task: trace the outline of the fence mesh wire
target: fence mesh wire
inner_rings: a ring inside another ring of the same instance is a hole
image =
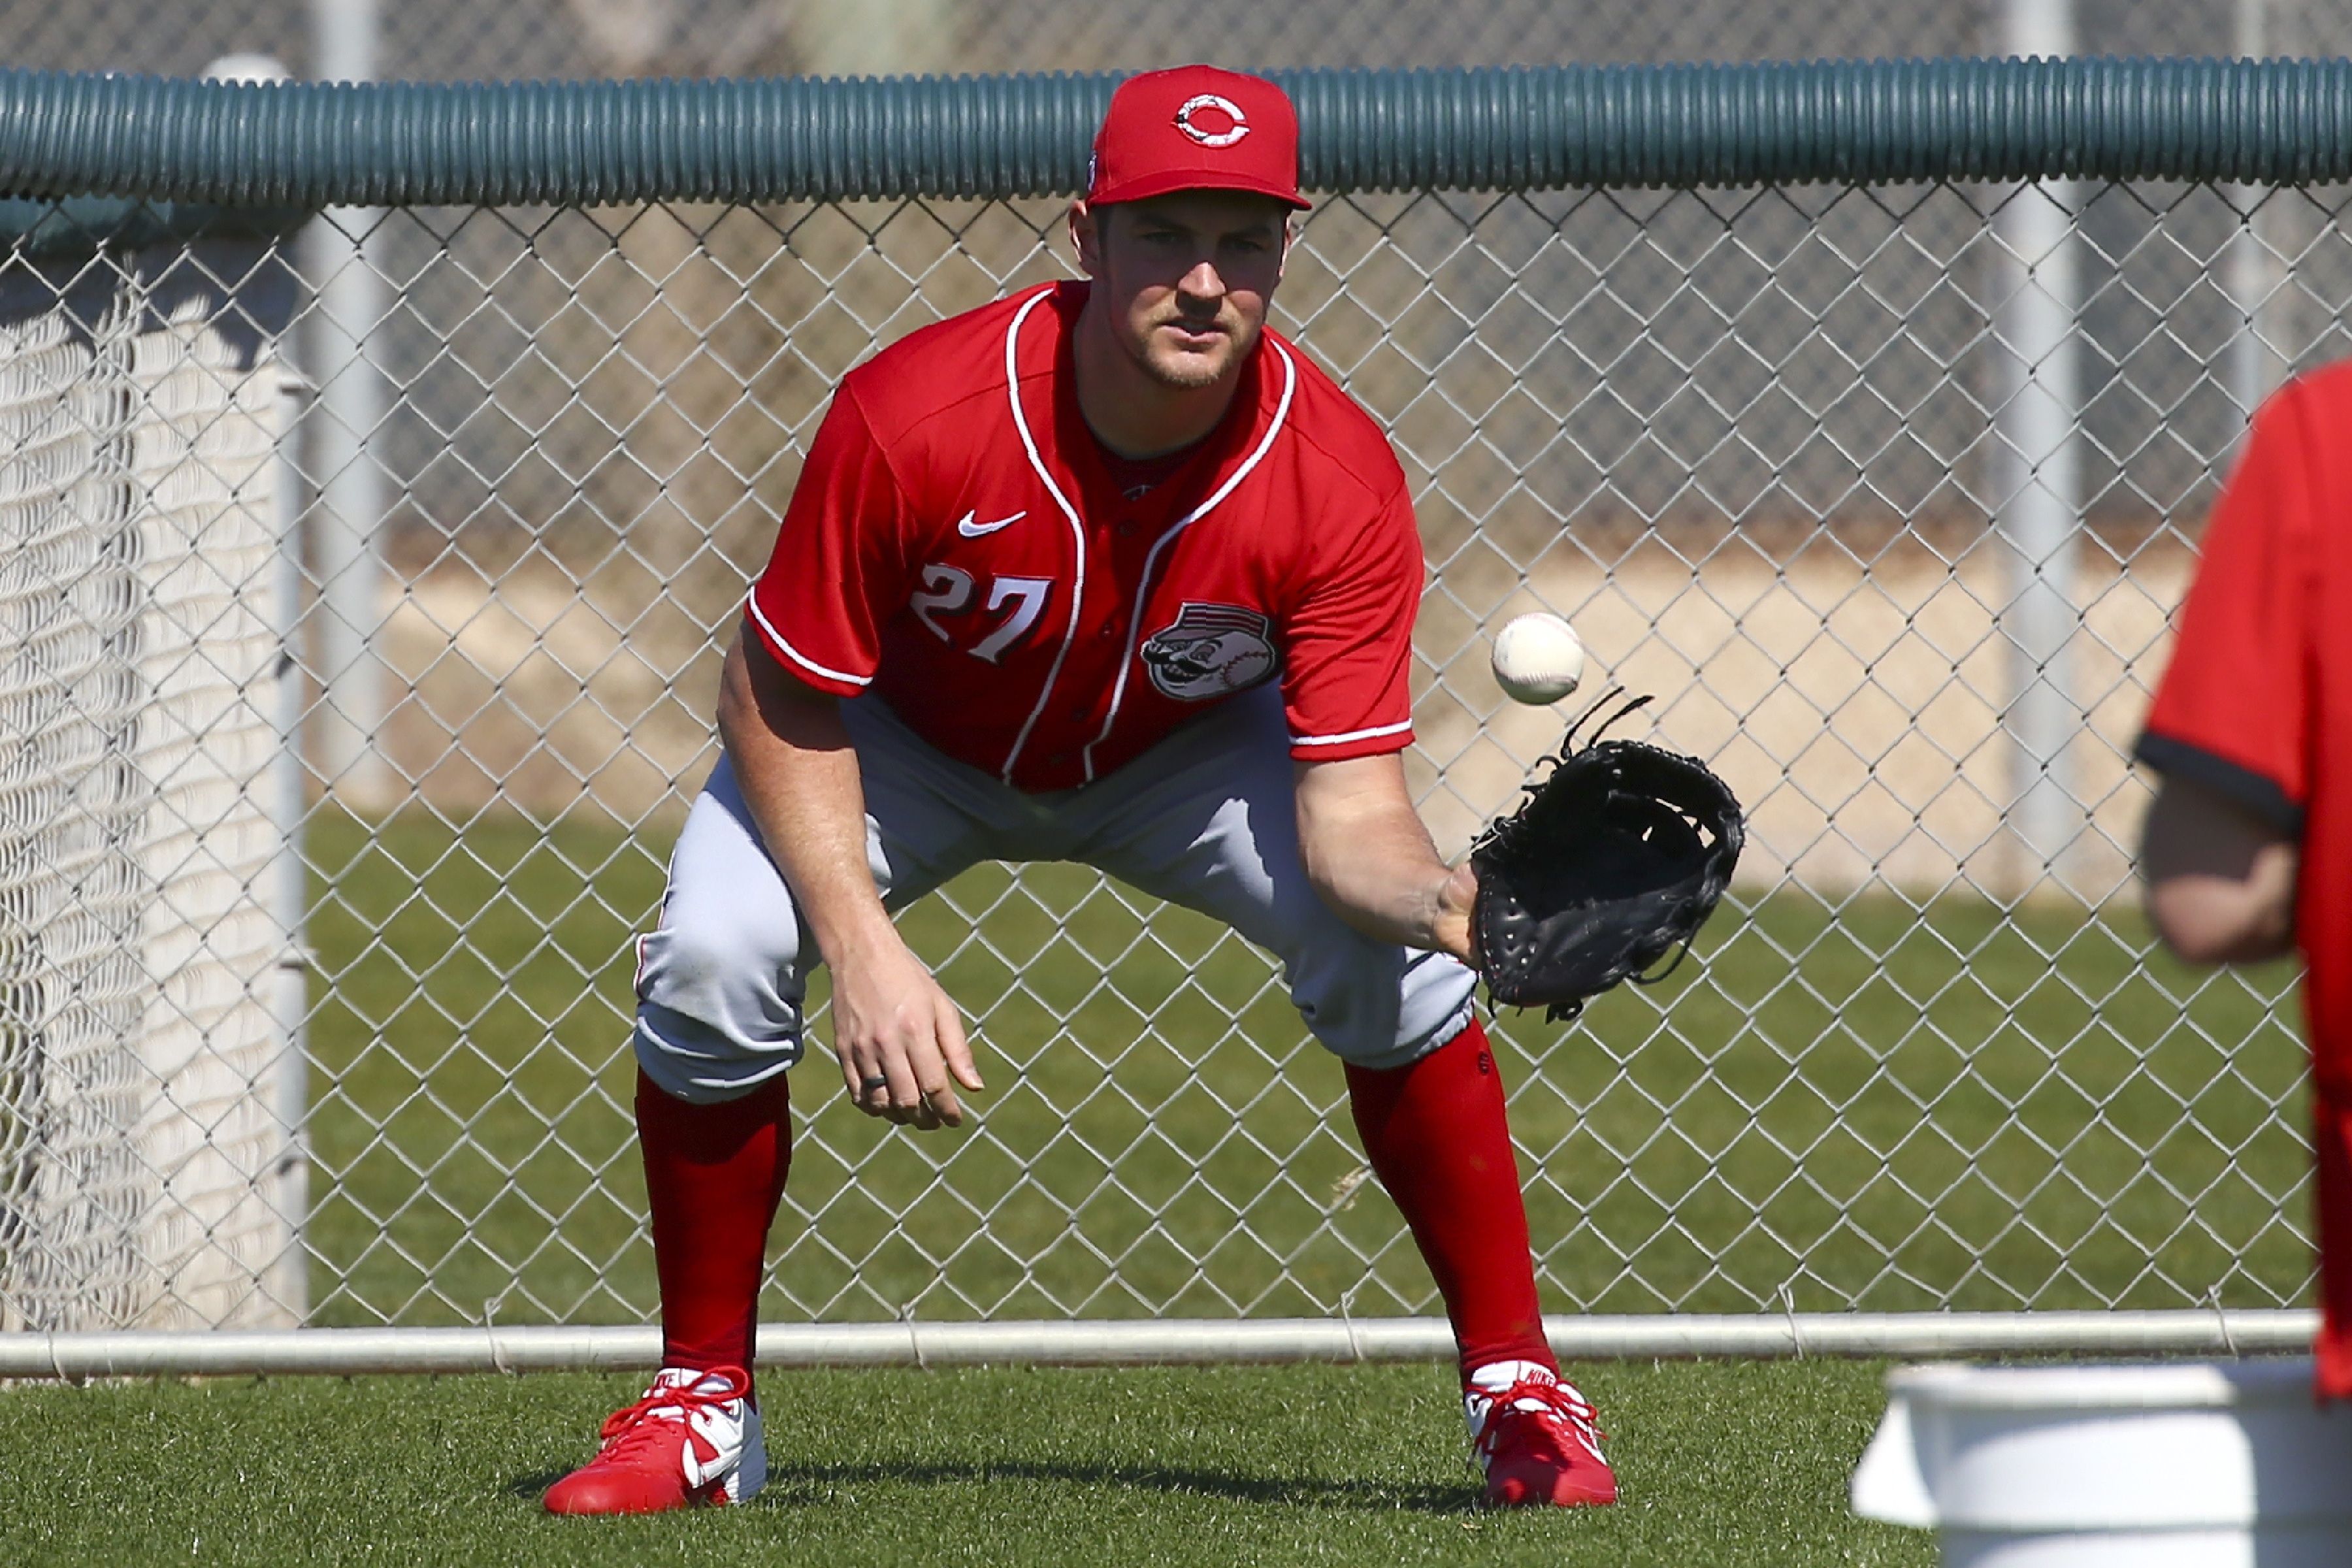
[[[1329,198],[1305,219],[1276,317],[1384,422],[1412,478],[1432,573],[1417,633],[1415,788],[1443,848],[1456,853],[1559,737],[1559,715],[1507,704],[1486,672],[1486,637],[1524,608],[1565,613],[1611,677],[1655,694],[1658,737],[1709,758],[1754,808],[1750,854],[1696,963],[1660,987],[1608,997],[1572,1031],[1507,1015],[1496,1022],[1549,1308],[1617,1311],[2281,1306],[2308,1290],[2296,1042],[2280,971],[2195,974],[2162,961],[2134,909],[2127,856],[2147,791],[2125,763],[2209,502],[2253,399],[2291,368],[2337,355],[2352,275],[2337,191],[1932,186]],[[7,783],[0,961],[7,969],[0,1298],[14,1322],[58,1328],[176,1321],[638,1322],[656,1304],[627,1101],[628,936],[651,922],[671,836],[711,763],[717,662],[830,388],[844,368],[918,325],[1068,268],[1059,203],[909,202],[341,214],[359,247],[10,258],[10,298],[48,296],[7,344],[11,529],[65,518],[54,542],[11,541],[15,668],[0,712]],[[1426,1275],[1348,1131],[1339,1069],[1309,1042],[1264,957],[1213,926],[1076,868],[982,867],[904,917],[975,1027],[992,1089],[970,1131],[926,1137],[883,1130],[803,1074],[798,1149],[763,1310],[776,1320],[1385,1314],[1434,1307]],[[182,1244],[132,1233],[37,1106],[62,1043],[26,1022],[26,997],[72,992],[125,1079],[74,1098],[74,1114],[127,1131],[159,1105],[213,1132],[211,1184],[147,1155],[149,1198],[239,1262],[205,1287],[175,1271]],[[320,254],[384,280],[365,353],[388,385],[383,421],[352,448],[310,414],[270,451],[278,342],[306,340]],[[345,769],[318,740],[354,686],[305,681],[299,821],[273,810],[265,658],[274,563],[299,560],[299,657],[315,675],[326,616],[365,621],[370,773]],[[2017,301],[2072,271],[2072,407],[2062,435],[2081,524],[2036,559],[2008,528],[2044,355],[2021,369]],[[88,689],[113,682],[194,743],[155,782],[203,770],[210,804],[173,806],[173,845],[64,779],[58,747],[119,759]],[[176,274],[204,318],[147,311],[131,381],[58,369],[74,289],[142,297]],[[100,579],[86,507],[16,500],[37,477],[50,489],[103,483],[198,547],[169,573]],[[322,453],[378,467],[393,503],[373,559],[329,552]],[[144,1285],[52,1291],[44,1191],[77,1192],[92,1258],[142,1262]],[[291,1009],[271,992],[270,857],[298,843],[309,987]],[[215,899],[102,910],[79,855],[135,879],[202,852]],[[214,411],[165,465],[200,488],[121,468],[122,421],[176,430],[173,387],[203,384]],[[2063,748],[2037,754],[2017,715],[2036,680],[2068,703]],[[266,1208],[303,1247],[307,1272],[228,1238]],[[219,959],[236,994],[188,995],[168,940]],[[269,549],[268,487],[287,486],[307,553]],[[2021,606],[2060,595],[2067,608],[2054,649],[2023,637]],[[206,670],[225,695],[183,709],[160,668]],[[121,1055],[163,1020],[197,1051]],[[2025,831],[2021,801],[2058,797],[2057,837]],[[75,668],[38,651],[56,627],[97,652]],[[273,1050],[305,1044],[308,1090]],[[183,575],[202,612],[162,614]],[[2056,253],[2022,214],[2059,215]]]
[[[200,246],[188,252],[85,265],[10,265],[0,282],[0,618],[8,647],[0,700],[0,1321],[13,1326],[212,1326],[278,1321],[300,1304],[294,1284],[290,1144],[300,1115],[276,1093],[289,1065],[290,909],[269,888],[288,855],[286,814],[270,809],[269,782],[289,782],[275,704],[288,624],[270,616],[280,553],[272,453],[279,431],[277,342],[291,302],[290,279],[236,252]]]

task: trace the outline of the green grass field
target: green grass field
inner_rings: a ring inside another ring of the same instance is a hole
[[[767,1382],[777,1481],[757,1509],[657,1521],[555,1522],[534,1501],[636,1381],[593,1375],[21,1386],[0,1394],[0,1563],[1161,1563],[1927,1564],[1933,1539],[1852,1519],[1844,1483],[1882,1407],[1877,1364],[1813,1362],[1585,1365],[1626,1490],[1607,1515],[1501,1518],[1477,1511],[1444,1368],[796,1373]],[[1603,1311],[2271,1305],[2302,1297],[2300,1046],[2282,1018],[2286,971],[2200,976],[2152,958],[2137,920],[1878,896],[1834,909],[1788,895],[1719,914],[1697,962],[1654,990],[1613,994],[1572,1029],[1507,1016],[1497,1025],[1550,1309]],[[1187,914],[1143,915],[1073,868],[1039,868],[1020,881],[983,868],[906,919],[976,1026],[990,1088],[964,1131],[918,1139],[846,1110],[827,1065],[798,1076],[799,1151],[763,1315],[770,1320],[1279,1314],[1435,1309],[1391,1205],[1362,1177],[1336,1065],[1307,1042],[1260,959]],[[643,1321],[655,1301],[628,1114],[628,939],[657,900],[668,832],[407,819],[315,824],[312,1296],[317,1324]]]
[[[2139,921],[1945,898],[1918,910],[1885,894],[1830,908],[1795,893],[1718,912],[1696,961],[1654,990],[1613,993],[1570,1029],[1508,1015],[1497,1025],[1551,1310],[1715,1311],[2279,1305],[2303,1292],[2301,1047],[2282,1018],[2286,970],[2206,976],[2152,957]],[[975,1024],[989,1089],[966,1130],[919,1137],[865,1119],[844,1104],[828,1056],[797,1077],[798,1148],[765,1315],[774,1320],[1267,1314],[1430,1311],[1435,1303],[1391,1205],[1362,1175],[1337,1064],[1308,1041],[1261,958],[1189,913],[1143,916],[1079,868],[1038,867],[1020,880],[983,867],[904,921]],[[316,1322],[640,1321],[655,1300],[627,1104],[628,939],[657,901],[670,828],[645,834],[490,817],[460,833],[424,818],[316,824],[318,1001],[312,1026]]]
[[[1439,1368],[803,1373],[765,1380],[775,1479],[751,1508],[647,1521],[556,1521],[537,1511],[539,1490],[585,1455],[597,1419],[636,1390],[632,1380],[582,1375],[17,1387],[0,1394],[0,1562],[34,1568],[136,1564],[605,1564],[986,1565],[1065,1563],[1122,1568],[1445,1563],[1565,1568],[1750,1568],[1932,1564],[1932,1536],[1853,1519],[1845,1482],[1882,1406],[1875,1365],[1822,1363],[1599,1367],[1584,1378],[1610,1428],[1623,1498],[1609,1512],[1496,1515],[1475,1509],[1457,1405]]]

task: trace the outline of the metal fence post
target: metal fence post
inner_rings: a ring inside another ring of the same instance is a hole
[[[2080,409],[2075,346],[2078,294],[2074,241],[2074,190],[2071,181],[2025,184],[1995,213],[1994,339],[1999,369],[1994,397],[1991,500],[1998,531],[2006,548],[2007,592],[1996,623],[2008,643],[2012,685],[2001,721],[2013,751],[2008,826],[2014,849],[2014,892],[2022,896],[2050,879],[2065,886],[2064,860],[2084,821],[2065,754],[2084,719],[2071,676],[2069,645],[2078,624],[2076,553],[2081,500],[2075,432]],[[2064,56],[2074,49],[2073,6],[2064,0],[2003,0],[2000,19],[2001,52],[2021,58]]]
[[[2242,216],[2242,226],[2230,250],[2226,278],[2231,298],[2240,315],[2239,330],[2231,346],[2229,386],[2231,395],[2248,419],[2281,377],[2280,357],[2265,330],[2273,312],[2272,302],[2282,278],[2277,259],[2264,239],[2262,205],[2267,194],[2262,187],[2241,184],[2231,186],[2231,195]],[[2272,47],[2271,0],[2235,0],[2233,47],[2238,57],[2263,58]]]
[[[383,573],[380,553],[387,483],[373,447],[390,405],[383,376],[369,356],[369,340],[391,311],[389,290],[371,255],[370,237],[383,218],[381,208],[331,207],[308,226],[302,247],[305,272],[316,289],[305,366],[318,393],[309,419],[305,457],[319,495],[310,532],[315,595],[312,655],[321,701],[310,736],[315,766],[327,787],[347,805],[363,809],[392,805],[391,772],[376,740],[386,709],[384,668],[375,645],[382,617]],[[315,75],[326,81],[370,79],[375,71],[376,0],[313,0]]]

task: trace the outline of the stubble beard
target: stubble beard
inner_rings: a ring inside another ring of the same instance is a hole
[[[1175,322],[1157,322],[1146,331],[1142,342],[1135,346],[1131,356],[1150,379],[1171,391],[1198,391],[1211,387],[1228,377],[1239,364],[1247,345],[1237,341],[1232,332],[1226,331],[1224,349],[1221,353],[1206,354],[1159,352],[1156,334],[1160,328]]]
[[[1160,385],[1174,391],[1196,391],[1213,386],[1224,377],[1231,365],[1230,359],[1213,366],[1202,362],[1199,356],[1187,356],[1175,363],[1167,363],[1146,354],[1142,362],[1147,374]]]

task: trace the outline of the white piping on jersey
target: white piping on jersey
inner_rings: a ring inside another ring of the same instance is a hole
[[[1392,735],[1411,731],[1412,720],[1402,722],[1327,736],[1292,736],[1290,742],[1293,746],[1305,747],[1339,745],[1359,741]]]
[[[1286,425],[1297,375],[1294,360],[1270,335],[1261,341],[1282,363],[1286,377],[1276,410],[1265,436],[1248,457],[1212,495],[1167,531],[1149,552],[1135,593],[1131,622],[1108,712],[1102,730],[1082,751],[1086,779],[1093,780],[1093,752],[1112,731],[1121,705],[1129,670],[1134,664],[1151,579],[1164,550],[1186,529],[1222,502],[1245,479],[1266,454]]]
[[[862,677],[831,668],[807,658],[793,647],[768,618],[758,605],[755,591],[746,601],[746,609],[756,620],[770,640],[790,658],[817,675],[862,688],[868,686],[874,678],[870,675]]]
[[[1075,572],[1068,624],[1045,678],[1037,703],[1021,728],[1000,772],[1009,784],[1018,758],[1040,717],[1044,714],[1068,653],[1076,637],[1083,604],[1086,567],[1086,534],[1078,513],[1044,465],[1023,411],[1016,351],[1020,331],[1028,315],[1055,291],[1056,285],[1048,284],[1020,305],[1008,328],[1004,342],[1004,358],[1012,417],[1030,465],[1071,527],[1075,552]],[[1093,775],[1089,760],[1085,777],[1090,783]]]

